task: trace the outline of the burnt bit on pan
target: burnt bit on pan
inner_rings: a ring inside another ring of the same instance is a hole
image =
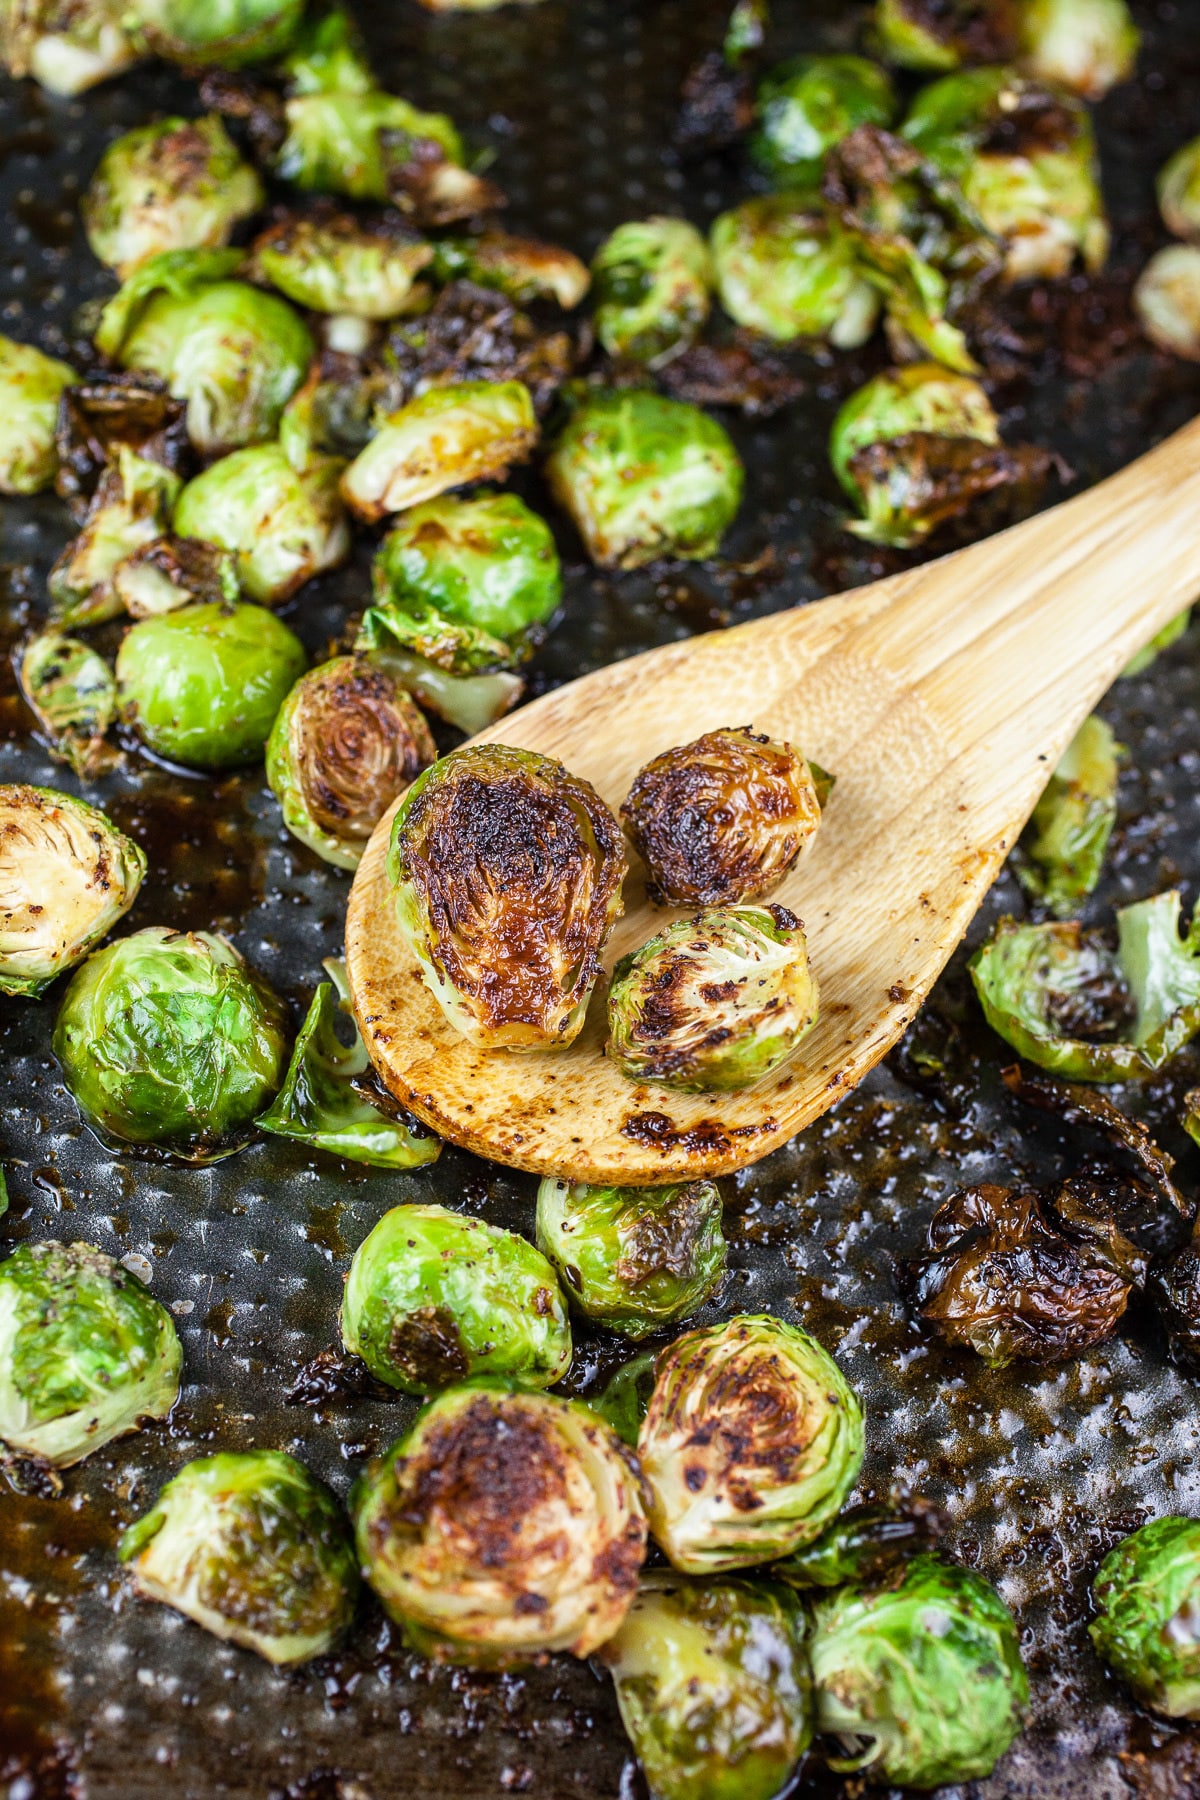
[[[543,329],[503,294],[462,279],[448,284],[429,313],[394,328],[389,343],[390,358],[401,380],[404,400],[426,386],[481,380],[491,381],[520,380],[529,388],[538,411],[544,411],[563,382],[575,371],[580,347],[571,329]]]
[[[737,331],[730,342],[718,344],[695,344],[659,370],[658,379],[667,392],[676,398],[702,406],[725,406],[739,409],[748,417],[770,417],[806,393],[807,383],[785,358],[752,333]]]

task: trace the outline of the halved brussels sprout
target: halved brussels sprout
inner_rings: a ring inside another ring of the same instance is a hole
[[[551,1177],[542,1181],[538,1190],[536,1224],[537,1244],[558,1270],[569,1298],[581,1313],[634,1340],[695,1313],[715,1291],[725,1271],[726,1246],[721,1227],[723,1203],[714,1182],[700,1181],[657,1188],[624,1188],[573,1184]]]
[[[226,246],[237,225],[261,208],[265,195],[259,176],[241,157],[218,114],[210,114],[195,120],[172,116],[126,133],[105,150],[83,202],[82,218],[90,247],[97,258],[124,278],[147,259],[165,251]]]
[[[340,459],[314,454],[302,469],[296,469],[279,443],[252,445],[221,458],[189,483],[180,495],[174,511],[173,528],[180,537],[203,540],[231,553],[240,587],[248,598],[269,607],[283,603],[310,579],[341,564],[349,554],[352,538],[338,487],[344,464]]]
[[[636,1450],[641,1429],[655,1385],[656,1353],[646,1350],[618,1368],[599,1395],[589,1396],[589,1404],[625,1444]]]
[[[346,1519],[332,1493],[293,1457],[275,1450],[224,1453],[191,1461],[161,1489],[153,1509],[124,1532],[117,1550],[121,1561],[131,1565],[135,1586],[141,1596],[169,1605],[222,1639],[250,1649],[277,1666],[299,1663],[328,1651],[352,1620],[360,1581]]]
[[[622,1721],[644,1774],[651,1800],[771,1800],[783,1792],[812,1735],[813,1687],[803,1649],[804,1621],[797,1599],[777,1583],[736,1578],[697,1584],[668,1573],[646,1575],[621,1627],[599,1654],[613,1675]]]
[[[403,1114],[375,1082],[368,1054],[353,1016],[344,964],[330,958],[323,964],[331,979],[318,985],[296,1042],[285,1081],[269,1110],[256,1121],[262,1129],[376,1168],[407,1169],[428,1166],[440,1156],[442,1141]],[[338,1034],[338,1015],[352,1036],[347,1045]]]
[[[376,435],[345,473],[342,482],[343,497],[358,516],[370,522],[429,500],[453,487],[485,479],[503,479],[511,464],[528,459],[539,432],[529,390],[519,381],[492,382],[474,381],[432,388],[384,419]]]
[[[235,603],[241,593],[233,554],[203,541],[162,536],[148,543],[119,565],[112,578],[113,591],[132,618],[143,619],[178,610],[192,603]]]
[[[54,1029],[52,1044],[68,1089],[86,1120],[106,1142],[158,1146],[188,1161],[205,1164],[231,1154],[253,1136],[253,1122],[281,1085],[287,1056],[287,1016],[281,1000],[227,939],[214,933],[182,933],[151,926],[94,953],[69,983]]]
[[[34,347],[0,335],[0,494],[33,494],[52,484],[58,465],[55,435],[61,394],[78,380],[75,371],[66,363],[50,357]]]
[[[465,167],[463,143],[452,121],[444,115],[423,112],[406,100],[376,89],[363,92],[340,89],[298,93],[285,103],[287,134],[276,160],[276,173],[305,191],[395,205],[429,225],[451,223],[488,210],[503,199],[491,184]]]
[[[392,319],[428,299],[428,291],[415,286],[417,275],[432,262],[435,250],[388,214],[369,221],[329,209],[310,214],[289,214],[271,226],[253,244],[251,271],[297,304],[324,313],[375,320]]]
[[[83,1242],[66,1245],[54,1241],[20,1245],[0,1266],[0,1439],[16,1454],[40,1459],[57,1468],[69,1467],[148,1420],[166,1418],[178,1399],[183,1352],[170,1314],[130,1272],[99,1250]]]
[[[695,406],[640,389],[590,390],[580,396],[544,467],[553,493],[573,519],[593,560],[602,567],[635,568],[665,556],[697,561],[716,554],[741,502],[745,476],[736,449],[723,427]]]
[[[656,1386],[639,1436],[638,1456],[650,1490],[649,1515],[652,1534],[675,1568],[689,1574],[715,1573],[782,1558],[818,1537],[840,1511],[857,1479],[865,1445],[860,1403],[831,1357],[807,1332],[767,1315],[746,1315],[681,1336],[658,1357]]]
[[[1022,64],[1035,79],[1060,86],[1091,101],[1098,101],[1114,87],[1132,77],[1141,38],[1125,0],[1022,0],[1020,12]]]
[[[892,1576],[875,1585],[843,1587],[813,1601],[808,1647],[816,1694],[816,1731],[843,1740],[847,1754],[829,1760],[832,1769],[895,1785],[928,1788],[985,1777],[1021,1731],[1029,1692],[1015,1622],[996,1590],[980,1575],[927,1554],[911,1559],[898,1581]]]
[[[86,643],[49,630],[33,638],[22,653],[19,676],[23,693],[51,747],[51,754],[71,767],[83,779],[91,779],[113,765],[117,754],[106,742],[106,734],[116,719],[117,702],[115,678],[109,664]]]
[[[1160,173],[1157,184],[1158,201],[1164,222],[1173,235],[1188,241],[1200,240],[1200,136],[1180,147],[1167,162]]]
[[[612,356],[627,358],[656,370],[694,343],[709,316],[713,275],[712,259],[705,240],[694,226],[679,218],[657,217],[621,224],[600,247],[591,265],[596,305],[595,326],[600,343]]]
[[[758,127],[750,146],[757,164],[782,187],[803,188],[819,184],[825,153],[861,124],[890,125],[896,113],[896,98],[886,70],[862,57],[850,55],[801,56],[770,71],[758,87]]]
[[[860,267],[857,242],[823,208],[818,197],[800,192],[755,197],[719,216],[712,226],[711,243],[717,292],[723,308],[737,324],[784,343],[803,338],[826,341],[836,349],[857,349],[871,337],[882,309],[879,294]]]
[[[356,1251],[345,1286],[341,1316],[344,1347],[364,1360],[374,1376],[390,1386],[413,1394],[427,1394],[482,1375],[512,1378],[529,1387],[547,1388],[562,1378],[571,1362],[572,1346],[566,1308],[553,1267],[543,1254],[517,1235],[438,1205],[402,1205],[386,1213]]]
[[[494,288],[522,306],[538,300],[553,301],[566,310],[577,306],[589,289],[591,278],[587,265],[574,254],[554,244],[490,229],[476,236],[444,236],[433,245],[434,257],[433,270],[440,283],[462,279],[487,288]]]
[[[1190,361],[1200,361],[1200,245],[1180,244],[1159,251],[1149,262],[1139,278],[1133,294],[1134,308],[1145,335],[1160,349]]]
[[[267,779],[281,805],[288,830],[328,862],[346,869],[356,869],[374,828],[392,803],[438,755],[423,716],[397,681],[359,656],[347,655],[319,666],[300,677],[280,708],[267,745]]]
[[[151,751],[173,762],[200,768],[223,768],[256,760],[262,753],[279,710],[308,663],[300,640],[275,616],[259,606],[206,603],[146,618],[126,632],[115,663],[121,714]]]
[[[103,474],[90,505],[82,531],[58,558],[48,577],[52,620],[63,627],[95,624],[118,616],[123,606],[114,578],[125,561],[160,538],[169,525],[172,511],[183,484],[176,472],[123,447],[116,463]]]
[[[1101,1563],[1092,1588],[1096,1616],[1087,1628],[1098,1653],[1127,1682],[1141,1703],[1171,1718],[1200,1719],[1200,1520],[1170,1515],[1144,1525],[1110,1550]]]
[[[214,65],[226,69],[237,69],[280,56],[291,44],[303,15],[306,0],[134,0],[127,10],[136,42],[151,53],[188,66]]]
[[[1106,722],[1094,714],[1085,721],[1064,754],[1038,803],[1021,842],[1016,871],[1024,890],[1045,903],[1056,917],[1068,920],[1097,885],[1117,815],[1117,781],[1122,749]]]
[[[913,70],[952,71],[964,63],[992,63],[1009,61],[1017,52],[1017,0],[953,0],[949,6],[942,0],[876,0],[872,18],[871,36],[878,52],[887,62]]]
[[[1107,1082],[1149,1077],[1200,1031],[1200,918],[1194,918],[1187,934],[1180,938],[1181,894],[1173,889],[1117,911],[1117,953],[1072,921],[1026,926],[1004,919],[970,961],[970,973],[989,1025],[1025,1058],[1070,1079]]]
[[[453,1387],[427,1405],[409,1431],[369,1467],[351,1495],[359,1555],[367,1580],[416,1651],[437,1661],[487,1668],[520,1667],[562,1650],[585,1658],[616,1632],[634,1597],[647,1541],[636,1464],[623,1444],[586,1405],[485,1380]]]
[[[71,98],[126,70],[136,59],[136,50],[128,31],[125,0],[6,0],[0,7],[0,66],[19,79],[31,74],[48,92]]]
[[[821,807],[812,769],[791,746],[745,728],[722,728],[654,757],[638,774],[620,811],[630,838],[648,868],[647,895],[655,905],[698,906],[758,900],[775,890],[821,823]]]
[[[774,903],[764,907],[715,907],[671,925],[615,965],[608,998],[609,1037],[605,1052],[631,1081],[648,1082],[692,1092],[746,1088],[785,1063],[814,1024],[818,1015],[818,986],[808,962],[802,923],[788,909]]]
[[[878,1584],[915,1556],[933,1549],[945,1528],[945,1520],[924,1502],[911,1501],[905,1503],[865,1504],[848,1508],[815,1540],[775,1566],[772,1573],[801,1591],[839,1588],[850,1582]]]
[[[36,997],[57,977],[80,962],[132,906],[146,871],[146,859],[140,847],[121,833],[102,812],[73,797],[46,788],[7,784],[0,786],[0,992]]]
[[[600,955],[622,907],[621,888],[627,867],[619,824],[593,788],[550,758],[504,745],[484,744],[453,751],[419,776],[394,817],[387,874],[395,893],[397,920],[447,1021],[479,1047],[531,1050],[565,1047],[578,1035],[601,964]]]

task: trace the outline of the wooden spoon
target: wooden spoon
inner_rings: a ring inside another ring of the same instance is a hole
[[[576,1180],[643,1185],[724,1173],[759,1159],[819,1117],[862,1078],[905,1031],[962,936],[1076,728],[1136,651],[1200,592],[1200,419],[1114,478],[1026,523],[938,561],[841,596],[648,652],[592,673],[512,713],[484,736],[544,752],[591,781],[615,810],[650,757],[717,727],[749,725],[793,744],[838,778],[813,847],[773,897],[803,917],[821,992],[821,1018],[789,1064],[748,1091],[696,1096],[629,1082],[604,1055],[606,982],[598,983],[583,1033],[567,1051],[533,1054],[477,1051],[443,1019],[396,927],[385,867],[391,812],[373,835],[350,894],[346,949],[355,1010],[375,1067],[391,1092],[446,1139],[506,1165]],[[648,906],[636,865],[605,967],[679,915]]]

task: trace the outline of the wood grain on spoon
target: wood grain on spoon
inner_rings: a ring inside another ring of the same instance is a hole
[[[1200,592],[1200,420],[1116,477],[1018,527],[936,562],[845,595],[650,652],[592,673],[517,711],[483,735],[555,756],[618,808],[637,770],[654,755],[716,727],[750,725],[793,744],[838,778],[813,846],[774,897],[803,917],[822,996],[821,1020],[789,1064],[748,1091],[696,1096],[628,1082],[604,1056],[606,981],[599,982],[582,1036],[565,1052],[530,1054],[477,1051],[443,1019],[394,923],[385,860],[392,814],[376,829],[353,885],[347,923],[347,960],[357,1016],[376,1067],[390,1091],[447,1139],[506,1165],[585,1181],[648,1184],[728,1172],[757,1160],[815,1120],[861,1079],[901,1036],[958,943],[1072,734],[1133,653]],[[679,915],[648,906],[636,863],[605,967]]]

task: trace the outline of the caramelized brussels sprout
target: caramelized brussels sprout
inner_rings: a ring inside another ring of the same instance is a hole
[[[722,1231],[722,1202],[714,1182],[700,1181],[657,1188],[625,1188],[573,1184],[551,1177],[542,1181],[538,1190],[536,1224],[537,1244],[558,1270],[569,1298],[581,1313],[634,1340],[695,1313],[715,1291],[725,1271],[726,1246]]]
[[[401,1624],[414,1650],[435,1660],[491,1668],[528,1664],[560,1650],[585,1658],[615,1633],[634,1598],[647,1535],[636,1468],[625,1447],[586,1405],[483,1380],[451,1388],[428,1405],[408,1432],[370,1466],[351,1497],[360,1562],[389,1615]]]
[[[387,605],[369,608],[364,615],[354,649],[406,689],[425,710],[458,727],[470,737],[483,732],[516,704],[525,688],[522,677],[505,669],[493,669],[464,675],[451,672],[407,647],[413,629],[411,617]]]
[[[281,805],[288,830],[326,861],[345,869],[356,869],[377,822],[417,775],[436,760],[437,751],[424,719],[402,686],[358,655],[341,656],[306,673],[297,681],[278,712],[267,745],[267,779]]]
[[[324,313],[376,320],[391,319],[420,304],[429,292],[416,285],[418,275],[433,261],[434,249],[389,215],[368,221],[332,209],[309,214],[288,214],[260,236],[252,246],[252,272],[299,305]]]
[[[663,366],[696,341],[709,315],[713,270],[709,248],[700,233],[686,221],[665,216],[621,224],[601,246],[591,265],[596,305],[595,326],[600,343],[612,356],[627,358],[653,369]]]
[[[543,327],[494,289],[458,279],[444,289],[431,309],[416,320],[398,322],[391,332],[385,359],[406,400],[433,387],[459,386],[477,382],[492,384],[519,382],[528,387],[536,413],[541,418],[581,357],[580,341],[568,330]]]
[[[1086,720],[1064,754],[1037,805],[1022,840],[1016,870],[1024,890],[1044,902],[1057,918],[1070,919],[1097,884],[1117,814],[1117,780],[1122,749],[1106,722],[1094,714]]]
[[[161,57],[190,66],[214,65],[229,70],[273,59],[287,50],[294,37],[304,11],[305,0],[133,0],[131,11],[135,40],[139,46]]]
[[[740,506],[745,476],[736,451],[725,429],[697,407],[640,389],[589,390],[577,403],[545,466],[552,491],[576,524],[593,560],[601,567],[635,568],[665,556],[696,560],[715,555]]]
[[[877,1585],[913,1557],[933,1549],[945,1528],[943,1517],[925,1503],[911,1501],[904,1504],[865,1504],[846,1509],[817,1539],[774,1566],[774,1574],[801,1591],[839,1588],[849,1582]]]
[[[563,1047],[578,1036],[601,964],[601,952],[622,909],[621,889],[627,866],[619,824],[592,787],[550,758],[508,746],[486,743],[451,752],[418,777],[394,817],[387,870],[395,892],[397,922],[448,1022],[480,1047],[534,1050]]]
[[[341,485],[344,498],[358,516],[370,522],[433,498],[450,488],[485,479],[502,479],[512,463],[527,459],[537,439],[537,427],[530,391],[519,381],[496,382],[474,381],[432,388],[383,420],[379,431],[346,472]]]
[[[783,343],[803,338],[826,341],[835,349],[859,348],[872,336],[881,312],[879,293],[861,270],[857,242],[828,216],[816,197],[798,192],[750,198],[714,221],[711,238],[716,287],[723,308],[737,324]]]
[[[803,1647],[804,1623],[796,1598],[774,1582],[736,1578],[697,1584],[668,1573],[646,1575],[620,1629],[599,1653],[612,1672],[622,1720],[644,1774],[651,1800],[772,1800],[782,1792],[812,1736],[812,1686]]]
[[[77,521],[85,522],[100,484],[126,450],[179,474],[190,459],[183,404],[169,394],[158,378],[105,369],[66,389],[60,400],[56,433],[59,463],[54,485]]]
[[[433,272],[442,283],[463,279],[486,288],[494,288],[522,306],[538,300],[553,301],[566,310],[574,308],[587,292],[592,279],[586,263],[560,246],[491,229],[476,236],[449,236],[440,238],[433,246]]]
[[[166,251],[224,247],[238,224],[261,208],[265,195],[258,174],[241,158],[220,117],[212,114],[193,120],[172,116],[126,133],[109,146],[98,165],[82,207],[83,224],[94,255],[124,278],[149,258]]]
[[[203,541],[162,536],[143,546],[118,566],[112,577],[113,590],[132,619],[143,619],[178,610],[192,603],[235,603],[241,593],[233,554]]]
[[[58,463],[55,432],[61,394],[77,380],[75,371],[66,363],[50,357],[34,347],[0,335],[0,494],[33,494],[53,483]]]
[[[487,210],[502,198],[491,184],[464,167],[463,143],[451,120],[444,115],[423,112],[404,99],[373,88],[367,91],[336,89],[297,93],[285,103],[287,134],[276,161],[277,173],[303,190],[383,204],[390,202],[428,225],[448,224]]]
[[[277,1665],[297,1664],[328,1651],[352,1620],[359,1583],[354,1551],[343,1513],[331,1492],[294,1458],[277,1450],[224,1453],[191,1461],[163,1487],[152,1510],[125,1531],[117,1554],[131,1566],[135,1587],[142,1596],[171,1606],[221,1639],[238,1644]]]
[[[872,18],[872,37],[878,53],[889,63],[913,70],[951,71],[966,63],[994,63],[1011,61],[1018,48],[1017,11],[1019,0],[953,0],[949,6],[941,0],[876,0]]]
[[[782,1558],[817,1538],[838,1513],[856,1482],[863,1455],[863,1416],[857,1399],[828,1353],[805,1332],[768,1315],[747,1315],[681,1336],[658,1358],[656,1386],[639,1437],[638,1456],[650,1490],[649,1515],[652,1533],[674,1566],[687,1574],[715,1573]]]
[[[279,1087],[286,1063],[287,1014],[276,994],[222,935],[181,933],[151,926],[119,940],[92,955],[70,982],[55,1024],[52,1045],[67,1086],[87,1123],[107,1142],[158,1146],[190,1162],[207,1163],[230,1154],[250,1139],[254,1120]]]
[[[0,992],[36,997],[62,973],[80,963],[132,906],[147,868],[141,848],[121,833],[102,812],[73,797],[44,788],[6,783],[0,787]]]
[[[125,634],[115,665],[121,714],[152,752],[172,762],[200,768],[225,768],[261,757],[277,713],[308,662],[302,644],[283,623],[258,606],[207,603],[140,620]]]
[[[232,554],[239,586],[248,598],[270,607],[283,603],[311,578],[338,566],[349,555],[351,537],[339,490],[342,460],[315,454],[301,470],[294,468],[280,443],[252,445],[219,459],[184,488],[174,510],[173,528],[180,537],[206,541]]]
[[[589,1397],[589,1403],[620,1439],[632,1449],[636,1449],[641,1429],[655,1385],[656,1353],[646,1350],[619,1367],[598,1396]]]
[[[0,1440],[18,1455],[37,1458],[57,1468],[72,1466],[148,1419],[166,1418],[178,1399],[182,1358],[181,1347],[170,1315],[132,1274],[92,1245],[49,1242],[20,1245],[0,1266]]]
[[[0,66],[19,79],[31,74],[48,92],[71,98],[124,71],[136,60],[136,50],[128,30],[125,0],[7,0],[0,8]]]
[[[116,463],[103,474],[86,516],[83,529],[57,560],[48,577],[52,619],[61,626],[91,625],[118,616],[123,608],[115,577],[123,564],[140,550],[158,540],[169,525],[174,505],[183,485],[179,476],[172,470],[129,449],[121,449]]]
[[[1200,238],[1200,136],[1180,148],[1168,161],[1158,177],[1157,192],[1161,213],[1168,230],[1181,239],[1194,242]]]
[[[849,55],[801,56],[770,71],[758,87],[758,126],[750,147],[757,163],[779,186],[801,189],[819,184],[825,153],[858,126],[865,124],[890,126],[896,111],[896,98],[887,71],[862,57]]]
[[[1170,1515],[1150,1522],[1121,1541],[1103,1558],[1092,1589],[1096,1615],[1088,1629],[1097,1653],[1128,1683],[1138,1700],[1155,1711],[1173,1718],[1200,1719],[1200,1520]]]
[[[108,663],[86,643],[48,629],[30,640],[19,663],[22,692],[51,746],[51,754],[71,767],[83,779],[90,779],[112,766],[116,755],[106,743],[106,734],[116,718],[117,703],[115,677]]]
[[[613,972],[608,1001],[609,1038],[605,1052],[631,1081],[649,1082],[690,1092],[746,1088],[784,1064],[818,1019],[818,987],[808,963],[802,923],[783,906],[772,904],[762,907],[715,907],[667,927],[638,950],[620,959]]]
[[[1113,88],[1133,76],[1141,36],[1132,20],[1126,0],[1023,0],[1021,7],[1021,45],[1023,66],[1035,79],[1070,90],[1088,100],[1097,101]]]
[[[1134,308],[1145,335],[1161,350],[1190,361],[1200,361],[1200,245],[1180,244],[1159,251],[1149,262],[1139,278],[1134,291]]]

